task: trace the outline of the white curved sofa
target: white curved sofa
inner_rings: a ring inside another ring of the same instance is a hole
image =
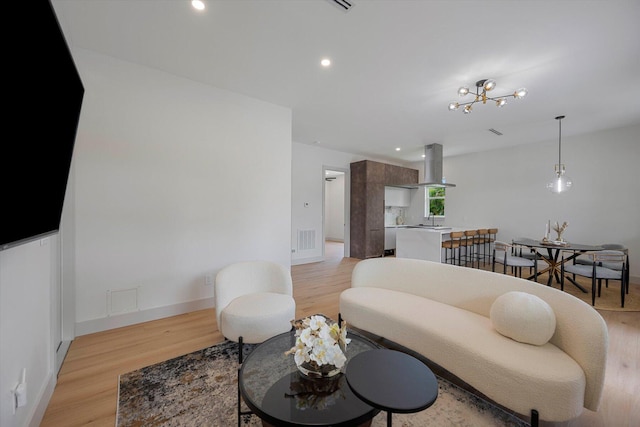
[[[418,353],[448,371],[498,404],[524,416],[532,415],[532,422],[540,419],[553,422],[570,420],[580,415],[584,408],[598,410],[602,394],[608,345],[608,333],[604,320],[591,306],[568,294],[537,283],[498,273],[421,260],[392,258],[377,258],[360,261],[353,269],[351,287],[340,294],[340,315],[349,325],[389,340]],[[490,317],[491,307],[498,297],[510,291],[518,291],[537,296],[548,303],[555,315],[555,328],[549,341],[542,345],[526,344],[507,337],[496,331]]]

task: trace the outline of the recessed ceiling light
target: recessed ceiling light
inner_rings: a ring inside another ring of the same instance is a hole
[[[320,62],[323,67],[329,67],[331,64],[331,60],[327,58],[323,58]]]
[[[201,0],[192,0],[191,3],[194,8],[201,11],[205,9],[205,3]]]
[[[401,149],[402,148],[399,147],[395,148],[395,151],[401,151]]]

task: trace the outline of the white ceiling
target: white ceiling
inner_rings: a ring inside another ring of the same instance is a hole
[[[346,13],[329,0],[205,0],[205,12],[194,11],[189,0],[52,0],[69,44],[277,104],[293,109],[293,141],[390,160],[419,161],[425,144],[442,143],[445,156],[555,139],[559,131],[555,116],[566,115],[562,123],[562,138],[640,122],[640,0],[579,1],[575,0],[492,1],[432,0],[353,0],[355,5]],[[458,100],[457,88],[488,77],[497,80],[496,95],[507,94],[524,85],[530,93],[522,100],[512,100],[500,110],[493,105],[476,106],[471,115],[448,111],[448,103]],[[326,70],[318,64],[323,57],[330,57],[333,65]],[[490,127],[503,132],[503,137],[489,132]]]

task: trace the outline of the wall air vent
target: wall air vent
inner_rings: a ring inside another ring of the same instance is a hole
[[[489,128],[491,129],[487,129],[491,132],[499,136],[501,136],[504,134],[499,131],[493,128]]]
[[[343,11],[348,12],[354,5],[353,1],[349,0],[327,0],[330,2],[335,5]]]
[[[298,230],[298,251],[309,250],[315,249],[316,246],[315,241],[316,237],[316,233],[314,229],[307,230]]]

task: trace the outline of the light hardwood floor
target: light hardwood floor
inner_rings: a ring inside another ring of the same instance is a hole
[[[217,329],[214,310],[209,309],[136,325],[79,337],[73,341],[59,374],[57,386],[40,426],[70,427],[75,426],[115,426],[118,375],[222,342],[223,338]],[[596,413],[587,410],[580,418],[569,423],[569,427],[640,427],[640,313],[600,311],[608,326],[610,337],[610,345],[604,396],[600,410]],[[342,244],[327,243],[325,262],[293,266],[294,297],[297,304],[296,315],[301,318],[318,312],[337,319],[338,311],[338,298],[341,291],[349,287],[352,268],[360,260],[342,257]],[[640,285],[632,285],[632,292],[640,294]]]

